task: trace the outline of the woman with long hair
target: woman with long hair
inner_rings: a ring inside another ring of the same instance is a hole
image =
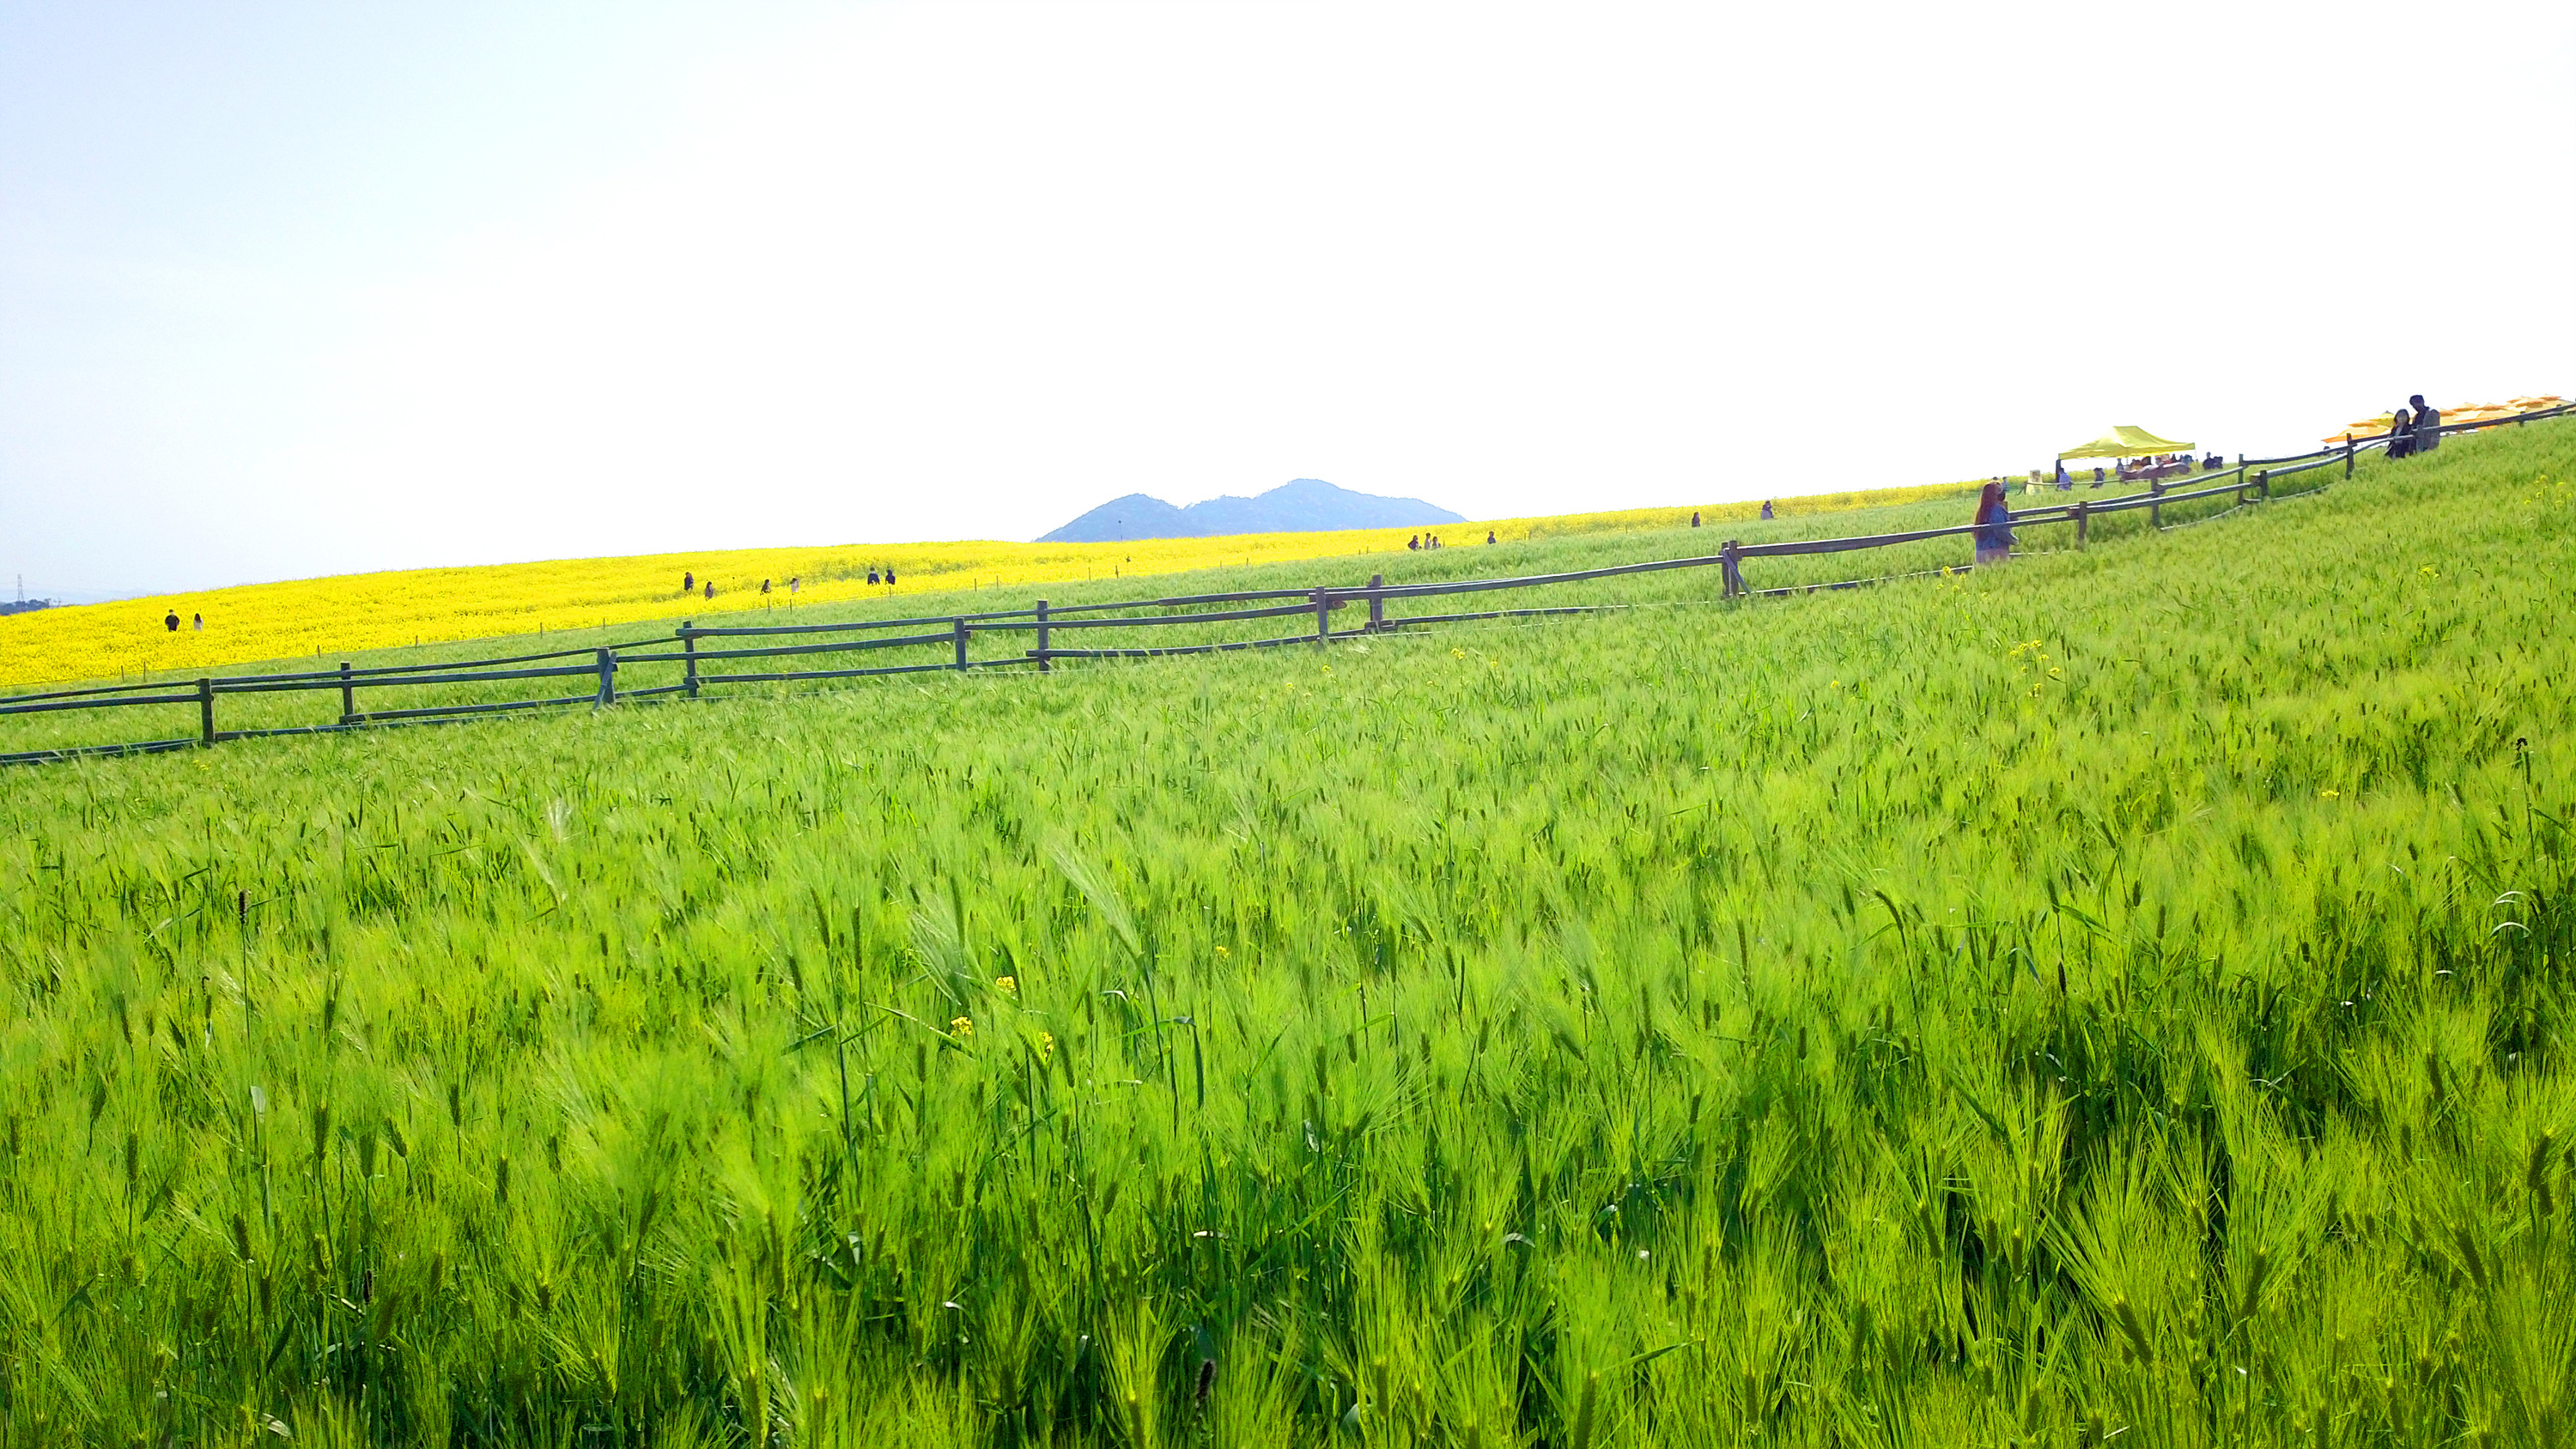
[[[2001,563],[2009,557],[2014,538],[2010,525],[2011,515],[2005,501],[2003,484],[1989,480],[1982,490],[1974,521],[1975,561],[1978,568]]]

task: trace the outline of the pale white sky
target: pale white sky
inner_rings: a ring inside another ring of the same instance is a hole
[[[1185,502],[1308,476],[1487,516],[1710,500],[2018,471],[2118,422],[2231,451],[2285,449],[2420,390],[2439,404],[2576,388],[2576,6],[2561,4],[1876,6],[1247,4],[34,4],[0,0],[0,585],[77,597],[407,565],[799,542],[1033,536],[1127,490]]]

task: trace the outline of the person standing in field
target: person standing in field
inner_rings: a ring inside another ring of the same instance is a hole
[[[1770,520],[1774,518],[1774,509],[1771,500],[1765,500],[1761,506],[1759,517],[1763,520]]]
[[[703,583],[703,597],[709,600],[715,597],[716,591],[712,579]]]
[[[763,596],[767,596],[771,590],[771,580],[768,578],[763,578],[760,588],[760,592]]]
[[[2422,395],[2413,395],[2409,401],[2416,410],[2412,452],[2420,454],[2432,451],[2440,444],[2440,414],[2426,404]]]
[[[165,617],[165,627],[168,632],[179,632],[180,620],[173,609]]]
[[[2410,456],[2414,451],[2414,423],[2406,408],[2401,406],[2393,410],[2385,455],[2392,460]]]
[[[681,593],[685,595],[694,592],[696,587],[693,571],[684,571],[683,583]]]
[[[193,615],[193,629],[197,632],[202,632],[204,627],[204,622],[202,613],[197,613]]]
[[[896,582],[896,573],[889,565],[885,570],[884,581],[888,587],[892,587]]]
[[[1695,529],[1702,526],[1702,521],[1700,512],[1696,510],[1691,515],[1690,526]]]
[[[1493,545],[1497,542],[1495,533],[1491,530],[1489,532],[1487,542],[1489,546]]]
[[[2008,559],[2014,539],[2010,526],[2010,514],[2001,484],[1989,481],[1982,490],[1975,518],[1975,564],[1980,567],[1999,564]]]

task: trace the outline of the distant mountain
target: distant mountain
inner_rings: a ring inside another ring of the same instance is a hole
[[[1092,542],[1374,528],[1415,527],[1463,522],[1463,517],[1418,499],[1384,497],[1353,492],[1318,479],[1298,479],[1251,498],[1228,495],[1181,507],[1141,494],[1131,494],[1105,503],[1041,538],[1039,542]]]

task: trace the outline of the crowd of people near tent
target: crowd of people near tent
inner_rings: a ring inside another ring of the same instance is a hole
[[[2066,466],[2068,458],[2105,458],[2109,463],[2092,467],[2092,487],[2110,482],[2153,482],[2194,470],[2217,471],[2228,466],[2222,454],[2194,457],[2194,444],[2172,442],[2125,424],[2058,457],[2051,477],[2034,468],[2029,474],[2027,491],[2072,489],[2076,480]],[[2417,393],[2389,414],[2357,422],[2324,442],[2345,445],[2386,436],[2386,456],[2395,460],[2430,452],[2439,446],[2443,427],[2490,421],[2562,406],[2565,400],[2555,395],[2518,397],[2505,404],[2459,407],[2447,417]],[[1981,491],[1974,520],[1977,564],[1987,565],[2007,559],[2013,540],[2005,479],[1991,478]]]

